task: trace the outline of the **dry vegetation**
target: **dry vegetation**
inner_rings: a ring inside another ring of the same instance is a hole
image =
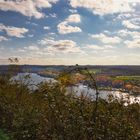
[[[68,77],[66,76],[60,80],[61,82],[40,85],[39,89],[35,91],[30,91],[27,87],[23,85],[19,85],[18,83],[12,84],[9,82],[7,76],[1,76],[0,79],[0,140],[140,140],[140,104],[128,104],[128,106],[123,106],[123,101],[119,102],[115,100],[109,103],[104,100],[97,98],[94,102],[82,96],[77,98],[72,94],[65,94],[67,84],[70,84],[66,82]],[[96,90],[98,96],[98,89],[94,80],[90,75],[88,75],[91,80],[93,86]]]

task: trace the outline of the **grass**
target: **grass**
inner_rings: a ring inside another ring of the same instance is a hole
[[[88,72],[92,74],[96,74],[101,72],[101,69],[89,69]],[[87,71],[83,70],[82,72],[86,74],[87,74]]]
[[[140,76],[117,76],[116,79],[119,80],[129,81],[134,80],[139,80],[140,82]]]

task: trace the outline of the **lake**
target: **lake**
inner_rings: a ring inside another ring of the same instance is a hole
[[[52,83],[57,82],[55,79],[51,78],[44,77],[39,75],[35,73],[20,73],[18,74],[12,78],[11,77],[11,81],[16,81],[22,84],[24,84],[28,86],[30,90],[35,90],[37,89],[39,84],[42,83],[47,82],[51,83],[52,81]],[[140,96],[135,97],[135,96],[128,94],[130,93],[126,93],[119,91],[112,91],[100,90],[99,93],[99,98],[101,98],[105,100],[108,100],[110,95],[120,100],[121,99],[126,100],[127,103],[127,100],[129,97],[130,103],[140,103]],[[81,95],[86,97],[88,98],[92,98],[90,99],[95,100],[96,96],[96,93],[94,89],[89,88],[89,87],[82,84],[77,84],[77,85],[69,87],[67,87],[67,92],[71,92],[71,93],[76,95],[74,96],[81,96]]]

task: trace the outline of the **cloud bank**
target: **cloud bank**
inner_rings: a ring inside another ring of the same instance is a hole
[[[32,17],[34,17],[38,19],[44,17],[44,15],[41,11],[41,9],[45,8],[49,8],[53,6],[51,5],[55,3],[59,0],[1,0],[0,3],[0,10],[7,11],[11,11],[18,12],[25,16]]]

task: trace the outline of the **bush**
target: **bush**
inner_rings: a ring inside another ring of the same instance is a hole
[[[9,140],[8,136],[6,134],[5,135],[1,129],[0,132],[0,140]]]
[[[7,79],[0,78],[0,87],[0,128],[6,132],[10,138],[10,140],[67,140],[137,140],[140,132],[140,104],[128,104],[128,106],[124,106],[122,101],[114,100],[109,103],[104,100],[98,99],[97,102],[82,96],[78,98],[73,95],[75,94],[66,94],[66,87],[60,83],[56,83],[44,84],[40,85],[39,89],[31,92],[26,86],[17,83],[13,84],[10,84]],[[0,140],[8,140],[8,137],[4,133],[0,132]]]

